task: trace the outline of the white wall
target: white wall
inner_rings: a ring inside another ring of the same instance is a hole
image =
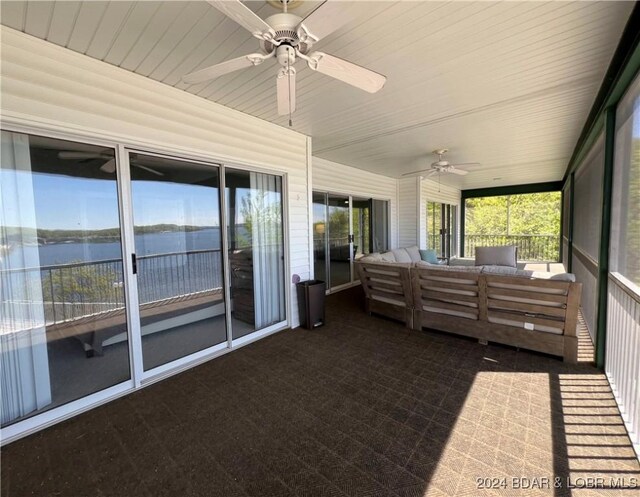
[[[389,211],[390,248],[398,247],[398,202],[397,179],[373,173],[313,156],[312,163],[312,188],[317,191],[343,194],[389,201]]]
[[[211,161],[251,165],[287,174],[288,184],[288,211],[290,246],[290,270],[305,279],[310,276],[309,211],[308,173],[310,141],[306,136],[200,98],[185,92],[5,27],[1,27],[2,59],[1,75],[2,93],[1,109],[3,124],[29,126],[37,129],[69,133],[80,138],[116,141],[137,147],[157,150],[178,155],[197,156]],[[299,325],[295,292],[295,287],[291,285],[291,326]]]
[[[419,239],[420,221],[419,217],[420,195],[420,181],[419,177],[410,177],[398,180],[399,210],[399,247],[407,247],[419,244]]]

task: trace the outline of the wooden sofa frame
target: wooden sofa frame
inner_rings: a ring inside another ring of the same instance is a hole
[[[367,312],[381,314],[404,322],[415,329],[428,328],[536,351],[562,357],[566,362],[577,363],[577,339],[576,332],[582,284],[558,280],[530,279],[511,276],[417,267],[409,268],[410,264],[391,264],[357,263],[356,267],[365,291]],[[540,327],[552,328],[557,332],[540,331]],[[406,305],[399,305],[402,298]]]
[[[365,311],[370,314],[374,313],[389,317],[405,323],[408,328],[413,328],[413,320],[414,316],[410,270],[412,265],[407,263],[382,264],[370,263],[356,263],[355,267],[362,284],[365,295]]]

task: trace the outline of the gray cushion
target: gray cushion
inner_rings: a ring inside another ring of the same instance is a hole
[[[508,275],[516,275],[518,271],[515,267],[507,266],[482,266],[482,274]]]
[[[475,247],[475,266],[481,266],[487,265],[504,266],[517,267],[516,256],[517,248],[514,244],[509,246],[483,247]]]
[[[416,267],[428,267],[431,269],[442,270],[440,271],[458,272],[481,273],[483,268],[475,266],[449,266],[437,264],[429,264],[423,261],[416,263]]]
[[[393,253],[396,262],[406,263],[410,263],[413,262],[409,254],[405,248],[401,248],[397,249],[393,249],[391,252]]]
[[[420,249],[416,246],[410,246],[412,247],[408,247],[405,249],[411,259],[411,262],[417,262],[421,260]]]

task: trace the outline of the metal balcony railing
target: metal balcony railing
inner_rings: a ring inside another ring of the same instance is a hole
[[[44,319],[47,326],[109,311],[124,309],[125,303],[122,259],[111,259],[98,261],[70,263],[22,269],[0,271],[3,287],[12,289],[11,302],[1,302],[13,308],[35,306],[41,308],[43,302],[34,302],[29,297],[34,294],[28,289],[34,285],[41,286],[44,305]],[[137,257],[139,304],[145,304],[179,296],[184,296],[223,288],[223,273],[221,251],[217,249],[169,253]],[[25,309],[24,315],[34,314]]]
[[[517,245],[517,256],[519,260],[528,261],[538,261],[553,262],[559,260],[559,255],[560,239],[559,235],[509,235],[487,234],[480,235],[476,234],[464,234],[464,253],[465,257],[475,257],[475,248],[485,246]]]

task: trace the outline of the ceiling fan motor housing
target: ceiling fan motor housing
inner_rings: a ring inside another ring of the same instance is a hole
[[[306,54],[310,48],[310,44],[300,41],[297,31],[298,26],[303,19],[291,13],[279,13],[266,18],[265,21],[275,32],[274,40],[281,45],[296,47],[301,53]],[[274,44],[266,40],[261,40],[260,45],[265,54],[272,52],[274,48]]]

